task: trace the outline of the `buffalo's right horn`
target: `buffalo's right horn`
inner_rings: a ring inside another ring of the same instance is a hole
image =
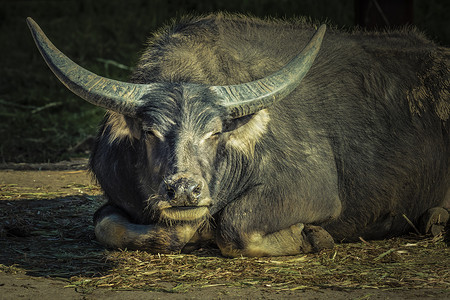
[[[236,118],[246,116],[268,107],[286,96],[298,86],[311,67],[319,51],[326,29],[326,25],[321,25],[304,49],[286,65],[280,70],[264,78],[251,82],[236,85],[220,86],[211,86],[210,89],[214,91],[222,100],[222,104],[227,110],[231,118]]]
[[[155,88],[157,84],[136,84],[117,81],[99,76],[83,68],[72,61],[54,46],[34,20],[27,17],[27,22],[36,44],[46,63],[63,84],[67,86],[69,90],[92,104],[130,116],[135,116],[137,108],[143,95],[150,93]]]

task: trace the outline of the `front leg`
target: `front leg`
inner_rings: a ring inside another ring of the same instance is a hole
[[[189,222],[172,225],[170,226],[162,224],[154,224],[144,225],[131,223],[124,213],[117,208],[107,205],[98,210],[94,219],[95,227],[95,233],[97,240],[103,244],[113,248],[146,250],[152,253],[164,253],[179,252],[195,235],[202,222]]]
[[[223,239],[218,239],[218,244],[223,255],[233,257],[245,256],[249,257],[295,255],[302,253],[316,252],[326,248],[332,248],[334,245],[334,241],[330,234],[321,227],[318,226],[306,225],[300,223],[270,234],[264,234],[260,232],[255,232],[248,234],[243,234],[238,242]]]
[[[229,203],[216,218],[217,227],[216,232],[216,241],[224,256],[271,256],[294,255],[313,252],[326,248],[333,248],[334,240],[326,230],[319,226],[307,225],[310,224],[324,224],[329,220],[335,218],[340,211],[340,203],[337,194],[322,187],[321,193],[317,192],[319,200],[312,200],[306,195],[301,194],[302,189],[294,193],[275,191],[272,186],[267,187],[259,186],[241,198]]]

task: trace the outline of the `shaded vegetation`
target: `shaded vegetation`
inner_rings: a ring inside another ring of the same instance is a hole
[[[104,0],[91,1],[85,0],[67,0],[63,1],[45,0],[36,1],[26,0],[11,0],[0,2],[0,39],[2,43],[0,62],[1,73],[0,80],[0,162],[38,162],[57,161],[86,153],[77,153],[75,146],[94,134],[104,111],[80,100],[64,88],[47,68],[34,45],[25,22],[26,17],[31,16],[39,23],[57,47],[81,65],[98,74],[121,80],[127,80],[150,33],[172,18],[188,13],[206,13],[219,10],[248,13],[258,16],[291,17],[304,15],[321,20],[329,20],[338,26],[351,27],[354,21],[354,0],[331,1],[319,0],[296,1],[288,0],[230,0],[226,1],[162,0],[145,1],[141,0],[118,1]],[[415,0],[415,23],[432,37],[446,45],[450,45],[450,28],[447,14],[450,9],[449,1]]]

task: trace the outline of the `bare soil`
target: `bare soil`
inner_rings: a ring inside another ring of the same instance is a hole
[[[86,170],[74,170],[72,163],[65,166],[44,165],[32,166],[0,170],[0,299],[121,299],[299,299],[421,299],[450,299],[450,251],[442,237],[425,237],[411,236],[383,241],[362,241],[358,243],[338,245],[333,249],[314,254],[290,257],[229,259],[221,257],[216,248],[201,249],[192,254],[156,255],[135,251],[108,250],[96,242],[93,233],[92,214],[103,202],[100,190]]]

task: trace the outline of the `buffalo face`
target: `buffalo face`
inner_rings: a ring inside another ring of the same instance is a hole
[[[148,208],[162,220],[171,221],[193,221],[208,216],[209,208],[213,203],[210,191],[210,183],[217,166],[217,152],[223,142],[223,130],[224,110],[218,105],[204,105],[209,99],[210,95],[200,87],[184,87],[177,85],[173,85],[152,95],[152,100],[147,103],[133,120],[140,132],[136,141],[142,149],[140,161],[141,165],[136,167],[142,179],[141,186],[148,198]],[[167,88],[171,89],[172,93],[167,93]],[[115,130],[128,132],[115,127]]]

